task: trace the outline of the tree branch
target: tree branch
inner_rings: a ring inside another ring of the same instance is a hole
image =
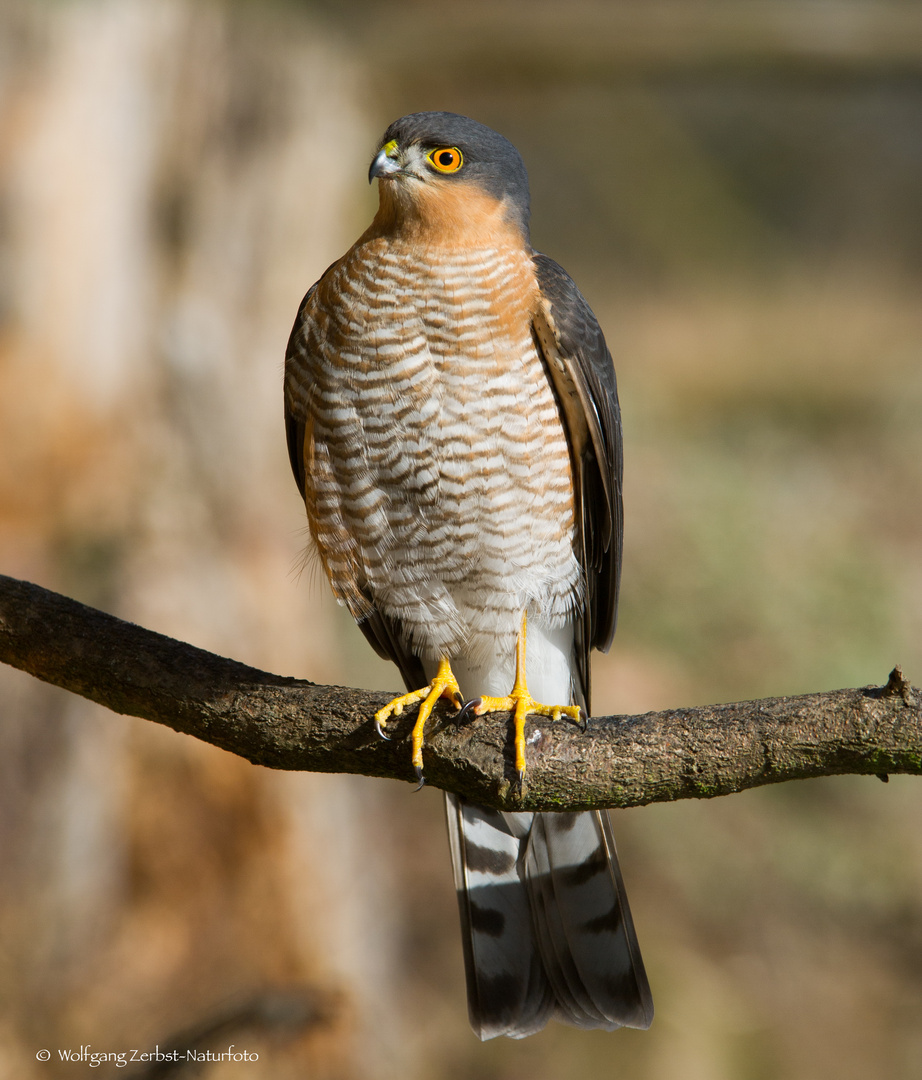
[[[449,706],[439,706],[430,724],[425,751],[427,781],[483,804],[506,809],[562,810],[631,806],[690,797],[714,797],[769,783],[835,774],[922,773],[922,696],[895,668],[886,685],[620,717],[594,718],[585,732],[566,722],[533,721],[528,726],[529,756],[524,794],[516,792],[509,725],[493,714],[459,728]],[[392,695],[321,685],[266,673],[131,624],[29,583],[0,575],[0,660],[118,712],[158,722],[270,768],[359,774],[414,780],[406,738],[414,713],[390,721],[391,742],[376,737],[372,715]]]

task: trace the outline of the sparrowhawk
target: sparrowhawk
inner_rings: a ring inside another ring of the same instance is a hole
[[[379,733],[391,715],[421,701],[413,733],[413,762],[422,781],[423,725],[441,695],[475,712],[514,712],[516,768],[521,783],[525,768],[524,721],[529,712],[555,717],[590,709],[590,649],[608,649],[614,632],[621,557],[621,424],[613,364],[597,320],[566,271],[529,245],[529,187],[523,159],[507,139],[477,122],[449,112],[406,115],[389,126],[371,163],[368,180],[379,179],[379,209],[367,231],[306,293],[287,346],[285,410],[291,464],[306,505],[311,536],[336,597],[347,606],[376,652],[396,663],[409,691],[376,714]],[[462,925],[471,1024],[479,1037],[523,1037],[541,1029],[551,1016],[583,1028],[649,1027],[654,1012],[606,813],[508,813],[484,809],[448,793],[447,818]]]

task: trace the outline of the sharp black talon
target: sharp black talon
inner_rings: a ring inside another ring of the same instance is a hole
[[[577,721],[577,725],[582,733],[584,734],[588,731],[589,717],[587,716],[582,716],[582,710],[580,716]]]
[[[522,794],[524,790],[524,782],[525,770],[516,770],[516,782],[519,795]]]
[[[376,732],[380,738],[386,741],[390,741],[390,737],[385,732],[379,721],[375,718],[374,725]]]
[[[461,705],[457,718],[459,722],[463,723],[467,722],[471,715],[473,710],[477,708],[482,702],[482,698],[478,697],[469,700]]]
[[[459,710],[463,709],[465,704],[463,697],[459,692],[453,692],[452,699],[454,703]]]
[[[422,789],[425,785],[425,780],[421,766],[416,766],[415,769],[418,783],[416,788],[414,790],[415,793]]]

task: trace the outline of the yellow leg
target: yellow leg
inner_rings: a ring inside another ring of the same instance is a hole
[[[523,614],[521,630],[517,640],[516,657],[516,671],[514,685],[509,697],[482,697],[472,710],[477,715],[494,711],[513,711],[515,763],[519,781],[523,781],[526,765],[524,728],[527,715],[531,713],[547,716],[557,721],[565,714],[578,723],[580,715],[579,705],[543,705],[532,698],[527,688],[526,677],[526,632],[527,616]]]
[[[375,713],[375,727],[379,734],[386,738],[383,727],[390,716],[399,716],[407,706],[422,701],[412,733],[412,762],[416,770],[418,779],[422,784],[422,752],[424,728],[434,706],[440,697],[444,696],[452,700],[459,708],[463,702],[459,685],[452,671],[447,658],[442,658],[435,676],[428,686],[396,698]]]

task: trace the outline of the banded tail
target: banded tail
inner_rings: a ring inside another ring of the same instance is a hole
[[[470,1020],[475,1033],[484,1040],[503,1035],[521,1039],[542,1029],[551,1017],[580,1028],[650,1027],[653,1016],[652,999],[632,921],[607,812],[551,813],[505,813],[476,806],[446,793],[447,820],[462,927]]]

